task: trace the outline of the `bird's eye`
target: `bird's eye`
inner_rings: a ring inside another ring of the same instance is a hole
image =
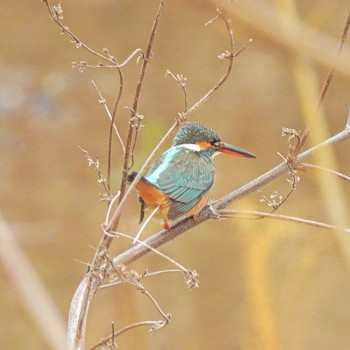
[[[219,147],[221,143],[220,141],[214,140],[210,142],[213,147]]]

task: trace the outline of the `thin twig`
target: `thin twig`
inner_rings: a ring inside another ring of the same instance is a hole
[[[126,332],[132,329],[137,328],[143,326],[153,326],[159,323],[159,321],[154,321],[149,320],[145,321],[142,321],[128,325],[117,331],[113,334],[107,337],[102,339],[101,341],[97,343],[92,347],[91,347],[87,350],[94,350],[101,346],[106,344],[110,340],[114,337],[117,337]]]
[[[88,64],[84,61],[78,62],[72,62],[72,66],[73,68],[77,68],[81,71],[83,71],[87,68],[113,68],[113,69],[117,68],[121,68],[128,64],[131,60],[136,54],[140,53],[139,57],[143,57],[143,49],[139,48],[133,51],[122,63],[109,65],[107,64],[100,63],[95,65]]]
[[[155,215],[159,208],[159,206],[157,206],[152,212],[147,219],[143,224],[137,233],[133,241],[133,245],[134,244],[139,241],[140,236],[143,231],[149,222],[153,217]]]
[[[230,46],[230,50],[219,56],[220,58],[230,60],[226,71],[222,78],[200,99],[190,108],[189,108],[185,114],[187,117],[191,113],[197,109],[206,101],[210,98],[212,94],[220,88],[225,82],[229,76],[232,68],[235,56],[234,49],[234,35],[230,20],[225,17],[223,13],[221,8],[217,8],[218,15],[223,21],[226,27],[227,31],[229,35]]]
[[[107,105],[106,101],[102,95],[101,91],[99,89],[94,81],[95,80],[92,80],[92,84],[93,84],[100,98],[98,102],[103,105],[107,114],[109,118],[112,123],[111,124],[114,130],[118,140],[122,149],[122,153],[125,154],[125,147],[121,137],[118,129],[116,125],[113,121],[113,117]]]
[[[151,272],[146,271],[142,276],[142,279],[149,277],[157,276],[162,274],[171,273],[176,273],[181,272],[181,273],[185,272],[181,269],[168,269],[166,270],[162,270]],[[99,287],[99,289],[104,289],[112,287],[123,283],[123,281],[119,280],[104,284]]]
[[[114,106],[111,121],[109,133],[108,148],[108,152],[107,183],[108,188],[110,188],[111,177],[112,159],[112,126],[114,126],[115,122],[116,115],[118,107],[123,91],[124,83],[124,79],[123,74],[120,67],[119,69],[118,67],[119,85],[118,92]],[[123,156],[125,156],[125,148],[124,146],[123,148]],[[119,193],[121,193],[120,190]]]
[[[63,33],[72,39],[72,41],[76,46],[78,48],[84,48],[84,49],[92,54],[97,56],[104,60],[105,60],[114,64],[118,64],[118,63],[114,57],[110,55],[106,56],[98,52],[91,48],[80,40],[74,33],[70,31],[68,27],[63,25],[61,21],[58,17],[53,11],[51,6],[48,0],[42,0],[46,5],[48,9],[50,16],[55,22],[62,30],[62,34]]]
[[[116,200],[119,196],[120,195],[120,191],[118,191],[118,193],[114,196],[113,197],[110,201],[107,211],[105,219],[104,226],[106,226],[108,224],[110,216],[111,211],[114,204]]]
[[[155,306],[158,311],[162,316],[163,317],[165,322],[168,323],[169,323],[171,316],[169,313],[167,314],[163,311],[159,304],[149,291],[140,284],[140,286],[138,287],[142,292],[143,293],[148,297]]]
[[[119,64],[119,63],[115,56],[109,54],[108,49],[103,49],[105,55],[101,54],[90,47],[80,40],[74,33],[70,31],[68,27],[63,25],[60,18],[61,14],[55,13],[53,9],[57,12],[56,7],[51,6],[48,0],[43,0],[47,7],[49,12],[50,16],[61,29],[63,33],[73,40],[77,48],[82,48],[90,53],[99,57],[111,63],[113,67],[117,69],[119,77],[119,89],[114,108],[113,112],[111,116],[111,124],[109,136],[108,159],[106,184],[108,191],[106,192],[110,192],[110,179],[111,169],[112,147],[112,132],[113,128],[115,129],[114,121],[116,116],[116,113],[119,102],[122,95],[123,87],[123,75],[121,69],[121,67],[125,66],[137,53],[141,53],[141,57],[143,54],[142,49],[137,49],[132,52],[126,59],[123,63]],[[80,63],[72,62],[73,67],[77,67],[82,73],[88,66],[85,61],[81,61]],[[121,141],[120,135],[117,133],[118,138],[120,143],[123,144]],[[104,65],[101,63],[95,67],[103,67]],[[122,147],[124,156],[125,150],[124,144]],[[58,4],[61,13],[63,12],[60,6]]]
[[[148,245],[144,242],[137,239],[136,240],[136,242],[148,249],[149,249],[156,254],[167,260],[172,264],[176,266],[184,272],[188,271],[187,270],[186,268],[173,259],[163,253],[152,247]],[[129,235],[124,233],[111,231],[113,232],[109,232],[106,234],[112,234],[115,236],[120,236],[134,241],[135,239]]]
[[[342,228],[332,225],[316,221],[305,219],[289,216],[256,211],[248,210],[221,210],[217,212],[217,219],[239,218],[248,219],[253,217],[264,218],[269,218],[279,220],[292,222],[299,223],[316,227],[321,228],[333,230],[340,230],[345,232],[350,233],[350,229],[346,228]]]
[[[320,170],[328,172],[341,178],[345,180],[350,182],[350,177],[346,175],[329,168],[324,167],[315,165],[308,163],[301,163],[300,165],[303,167],[307,168],[311,168]]]
[[[92,159],[92,158],[87,150],[84,149],[80,146],[78,146],[80,150],[84,153],[86,160],[87,158],[88,167],[93,166],[97,172],[98,176],[98,182],[102,184],[106,194],[100,197],[105,200],[110,201],[111,195],[106,185],[106,179],[99,167],[99,160],[97,156],[96,161]]]
[[[165,77],[170,76],[178,83],[180,88],[183,90],[184,96],[184,100],[185,108],[183,113],[182,114],[187,112],[188,108],[188,95],[186,87],[186,84],[187,78],[185,77],[181,74],[173,74],[170,70],[166,70]]]
[[[145,75],[148,64],[151,58],[152,48],[155,36],[156,31],[164,4],[166,0],[161,0],[153,24],[147,46],[146,52],[140,72],[134,98],[130,120],[129,127],[126,144],[126,151],[124,157],[124,161],[122,173],[122,178],[120,186],[120,191],[121,195],[118,209],[121,207],[121,203],[124,199],[126,188],[129,165],[131,154],[133,147],[133,140],[138,130],[135,126],[134,122],[135,118],[138,108],[138,104]],[[119,222],[120,210],[117,209],[114,214],[111,221],[107,227],[107,231],[117,228]],[[111,240],[108,237],[104,243],[107,248],[110,244]]]
[[[300,149],[302,148],[304,144],[311,127],[312,123],[319,113],[322,104],[328,91],[331,82],[334,74],[334,70],[339,57],[341,53],[349,31],[350,25],[350,12],[349,12],[338,47],[336,52],[335,57],[325,80],[318,99],[315,108],[315,110],[308,123],[305,129],[300,138],[300,142],[297,144],[292,153],[292,157],[299,153]]]

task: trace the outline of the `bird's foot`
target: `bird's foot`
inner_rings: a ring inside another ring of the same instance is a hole
[[[171,230],[171,227],[168,222],[164,221],[163,224],[163,228],[166,230]]]

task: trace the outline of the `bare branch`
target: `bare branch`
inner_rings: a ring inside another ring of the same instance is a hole
[[[237,218],[250,219],[253,217],[256,218],[268,218],[292,222],[299,223],[316,227],[321,228],[333,230],[338,230],[350,233],[350,229],[346,228],[342,228],[332,225],[316,221],[305,219],[290,216],[275,214],[256,211],[246,210],[221,210],[217,212],[217,219]]]
[[[118,140],[122,149],[122,153],[125,154],[125,147],[120,135],[119,131],[116,125],[113,121],[113,117],[107,105],[106,101],[102,95],[102,94],[94,81],[92,79],[92,84],[93,84],[100,98],[98,102],[103,105],[109,118],[112,123],[112,125]]]
[[[197,109],[206,101],[210,98],[212,94],[218,90],[225,82],[229,76],[233,65],[233,61],[235,57],[234,48],[234,35],[233,30],[231,26],[231,21],[225,17],[223,12],[221,8],[217,8],[218,15],[223,21],[226,27],[227,31],[229,35],[230,45],[230,51],[226,51],[224,54],[223,59],[228,59],[229,61],[227,70],[221,79],[200,99],[190,108],[187,111],[183,117],[187,116],[191,113]]]
[[[139,327],[148,326],[154,327],[155,325],[159,324],[160,321],[156,321],[146,320],[148,321],[143,321],[131,324],[126,326],[119,330],[115,332],[111,335],[103,339],[92,347],[91,347],[87,350],[94,350],[100,347],[101,346],[106,345],[112,338],[117,337],[124,333],[128,331]]]
[[[149,277],[157,276],[162,274],[171,273],[178,273],[178,272],[182,273],[185,272],[181,269],[169,269],[165,270],[161,270],[152,272],[150,272],[146,270],[142,276],[142,279]],[[120,280],[119,280],[104,284],[99,287],[99,289],[103,289],[115,286],[120,284],[124,282]]]
[[[217,214],[214,214],[225,208],[232,203],[246,196],[279,177],[290,170],[287,164],[283,162],[259,177],[246,184],[216,201],[207,205],[199,214],[195,220],[190,217],[184,219],[172,227],[172,231],[163,230],[153,235],[144,241],[143,243],[153,248],[157,248],[162,245],[174,239],[183,233],[207,220],[211,218],[216,218]],[[137,260],[151,251],[143,245],[138,244],[117,256],[113,260],[113,264],[123,264],[127,265]],[[349,138],[350,138],[350,128],[345,127],[345,129],[332,137],[317,145],[305,151],[298,156],[297,161],[310,157],[315,151],[322,147],[339,143]]]
[[[150,36],[148,41],[146,53],[143,62],[139,76],[134,98],[134,102],[132,108],[127,139],[126,144],[126,151],[124,156],[124,160],[120,190],[121,195],[120,196],[119,208],[121,208],[121,204],[124,199],[126,188],[127,180],[127,176],[129,169],[129,164],[132,151],[134,147],[133,141],[134,143],[135,134],[137,134],[138,130],[135,126],[135,116],[138,110],[138,104],[141,91],[147,67],[150,60],[152,52],[152,48],[157,27],[158,27],[160,17],[163,6],[164,6],[165,0],[161,0],[159,6],[153,25]],[[119,222],[120,210],[117,209],[114,214],[111,221],[108,226],[107,231],[117,228]],[[108,247],[111,243],[111,240],[107,237],[104,244]]]
[[[133,51],[122,63],[118,64],[114,64],[110,65],[102,63],[99,63],[95,65],[88,64],[84,61],[76,62],[72,62],[72,68],[77,68],[81,72],[85,71],[86,68],[121,68],[128,64],[138,53],[139,55],[137,59],[138,62],[139,58],[144,56],[143,49],[139,48]]]
[[[70,31],[68,27],[63,25],[61,21],[64,17],[62,15],[58,15],[56,10],[56,6],[51,6],[48,0],[42,0],[46,5],[49,12],[50,16],[61,29],[63,34],[67,35],[71,40],[71,42],[75,44],[77,48],[84,48],[84,49],[92,54],[97,56],[104,60],[105,60],[114,64],[118,64],[117,60],[112,56],[110,56],[104,55],[94,50],[81,41],[74,33]]]
[[[350,177],[346,175],[336,171],[335,170],[320,166],[315,165],[308,163],[301,163],[301,166],[307,168],[311,168],[320,170],[328,172],[337,176],[345,180],[350,182]]]
[[[119,78],[119,86],[117,95],[111,119],[110,130],[109,129],[108,151],[108,155],[107,176],[107,186],[110,191],[111,174],[112,160],[112,138],[113,128],[115,124],[115,120],[118,107],[123,91],[124,83],[124,79],[123,74],[121,70],[121,68],[117,68],[117,70]],[[124,143],[123,143],[120,138],[120,141],[123,146],[122,148],[123,152],[123,157],[126,153]],[[121,193],[120,189],[118,192]]]
[[[91,166],[97,171],[98,177],[98,183],[102,184],[105,191],[105,195],[101,195],[101,199],[105,199],[108,201],[112,200],[111,199],[111,194],[108,189],[106,185],[106,177],[105,177],[100,169],[99,165],[99,161],[98,157],[94,160],[93,160],[88,151],[84,149],[80,146],[78,146],[80,150],[84,153],[86,160],[87,158],[87,163],[89,167]]]
[[[335,57],[324,83],[319,97],[316,105],[314,113],[311,117],[303,133],[300,138],[300,141],[291,153],[292,157],[293,157],[298,153],[304,144],[311,127],[313,121],[319,113],[322,104],[327,93],[334,74],[334,70],[339,57],[341,53],[349,31],[350,25],[350,12],[349,12],[338,47],[336,52]]]
[[[178,74],[174,75],[170,70],[167,70],[165,74],[166,78],[168,76],[170,76],[178,83],[180,88],[183,90],[184,96],[185,108],[184,113],[186,113],[188,109],[188,96],[187,92],[186,85],[187,78],[182,75],[183,74]]]
[[[112,234],[115,236],[120,236],[124,238],[131,239],[129,240],[135,241],[140,244],[149,249],[156,254],[167,260],[172,264],[176,266],[185,273],[187,270],[186,268],[173,259],[163,253],[152,247],[147,245],[145,242],[139,240],[132,237],[130,235],[119,232],[112,232],[114,231],[105,233],[109,235]]]

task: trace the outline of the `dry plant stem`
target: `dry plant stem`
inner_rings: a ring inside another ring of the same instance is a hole
[[[111,113],[101,92],[94,81],[92,79],[92,84],[93,84],[99,96],[99,104],[100,102],[103,106],[111,122],[112,130],[114,129],[114,130],[119,142],[122,149],[123,155],[125,152],[125,147],[122,140],[119,132],[117,127],[114,122],[113,117],[113,116]],[[110,150],[110,145],[109,148]]]
[[[110,265],[114,270],[114,271],[120,279],[126,283],[127,283],[134,286],[140,291],[147,296],[154,305],[158,311],[162,316],[163,317],[165,322],[168,323],[170,320],[170,315],[165,313],[162,309],[159,304],[148,290],[144,287],[142,283],[142,279],[138,274],[134,274],[128,275],[129,274],[124,274],[120,268],[116,268],[112,263],[108,256],[107,258],[108,260]]]
[[[158,321],[154,321],[146,320],[148,321],[143,321],[132,324],[129,325],[115,332],[111,335],[107,337],[102,339],[99,343],[95,344],[94,346],[89,348],[88,350],[94,350],[105,344],[114,337],[117,337],[129,330],[143,326],[153,326],[158,324],[160,322]]]
[[[229,61],[228,67],[226,72],[220,80],[198,101],[190,108],[189,108],[185,114],[186,117],[191,113],[197,109],[206,101],[210,98],[212,94],[220,88],[225,82],[229,76],[231,72],[233,64],[234,58],[243,51],[239,50],[235,55],[234,50],[234,35],[230,20],[225,18],[224,14],[220,8],[217,8],[218,15],[223,21],[226,27],[227,31],[229,35],[230,43],[230,51],[226,53],[229,55],[226,57]]]
[[[157,206],[148,217],[142,225],[138,232],[137,233],[133,241],[133,245],[134,244],[138,241],[139,241],[140,236],[145,228],[148,224],[150,220],[151,220],[158,210],[159,208],[159,206]]]
[[[121,68],[123,67],[130,62],[132,58],[138,54],[141,56],[143,55],[143,52],[141,48],[137,48],[139,49],[135,49],[122,63],[116,63],[112,65],[108,65],[101,63],[94,65],[87,64],[84,62],[76,63],[78,62],[72,62],[72,66],[75,67],[83,69],[88,68],[113,68],[113,69],[117,68]],[[111,61],[114,62],[113,58]]]
[[[301,163],[301,166],[304,168],[310,168],[325,171],[337,176],[342,179],[350,182],[350,177],[346,175],[336,171],[335,170],[320,166],[314,165],[315,164],[305,163]]]
[[[109,138],[108,157],[107,184],[108,192],[110,192],[110,184],[111,162],[112,138],[112,129],[114,125],[114,120],[116,115],[117,107],[119,103],[122,93],[123,89],[123,77],[122,73],[121,68],[125,65],[138,53],[142,53],[142,49],[136,49],[123,63],[119,64],[118,60],[114,56],[110,55],[106,49],[104,51],[108,54],[104,55],[94,50],[84,43],[72,32],[66,27],[54,13],[48,0],[42,0],[46,5],[48,9],[50,16],[62,30],[63,33],[73,40],[77,47],[81,47],[90,53],[97,56],[102,59],[112,63],[111,67],[117,68],[120,82],[118,95],[115,104],[114,110],[112,114],[112,118]],[[85,69],[89,65],[73,63],[73,66],[79,67]],[[97,67],[104,67],[103,63],[96,66]],[[125,147],[122,146],[123,154],[125,154]],[[121,142],[119,135],[118,138]]]
[[[133,141],[138,130],[135,126],[134,121],[133,121],[137,113],[139,99],[145,75],[148,64],[151,58],[152,52],[152,47],[156,31],[164,4],[166,0],[161,0],[159,6],[151,31],[150,37],[149,38],[146,53],[142,65],[137,84],[130,119],[128,132],[126,144],[126,149],[124,157],[124,161],[122,173],[122,178],[120,188],[120,199],[119,206],[124,197],[126,189],[127,179],[129,168],[130,159],[132,155]],[[120,212],[116,211],[113,216],[111,221],[107,227],[107,231],[109,231],[117,228],[119,221],[120,216]],[[111,237],[105,236],[104,242],[104,246],[109,247],[111,243]]]
[[[350,233],[350,229],[337,227],[337,226],[311,220],[294,217],[283,215],[255,211],[245,210],[217,210],[218,219],[241,218],[245,219],[258,218],[268,218],[292,222],[299,223],[325,229],[334,230],[344,231],[345,232]]]
[[[144,241],[143,243],[151,247],[156,248],[174,239],[184,232],[211,218],[217,218],[218,212],[224,209],[232,203],[246,196],[279,177],[290,170],[289,165],[283,162],[264,174],[214,202],[209,204],[203,209],[195,220],[191,218],[186,218],[177,224],[173,226],[171,231],[163,230],[153,235]],[[309,149],[297,156],[297,161],[310,157],[314,152],[325,146],[334,145],[350,138],[350,112],[349,114],[348,121],[344,130],[321,143]],[[151,251],[143,245],[138,244],[128,250],[115,257],[112,263],[116,265],[121,264],[128,265]]]
[[[180,118],[176,119],[176,121],[170,128],[149,156],[140,170],[132,183],[129,187],[124,196],[120,201],[118,206],[115,211],[111,220],[107,226],[105,231],[115,230],[114,226],[116,226],[115,223],[119,217],[123,206],[127,198],[131,194],[135,187],[138,182],[144,174],[147,168],[153,159],[155,155],[168,138],[170,137],[182,122],[186,121],[188,117],[191,113],[197,109],[215,93],[225,82],[228,78],[230,74],[232,69],[233,63],[235,57],[242,52],[242,49],[237,52],[238,53],[233,53],[234,47],[234,36],[230,21],[225,18],[220,8],[218,8],[219,18],[222,19],[227,29],[229,36],[230,44],[230,48],[231,52],[227,53],[227,58],[229,62],[225,73],[215,85],[201,98],[189,108],[186,112],[182,113]],[[245,45],[243,49],[247,46]]]
[[[166,270],[161,270],[152,272],[144,271],[146,272],[142,275],[142,279],[149,277],[157,276],[161,274],[172,273],[181,273],[185,272],[181,269],[170,269]],[[100,291],[102,289],[104,289],[124,283],[124,282],[120,280],[105,284],[99,287]]]
[[[73,40],[73,42],[92,54],[97,56],[104,60],[118,65],[118,63],[113,56],[106,56],[94,50],[85,44],[73,33],[65,26],[62,23],[53,12],[50,4],[48,0],[42,0],[46,5],[48,9],[50,16],[62,30],[63,33]]]
[[[110,232],[115,236],[120,236],[129,239],[138,243],[149,249],[156,254],[157,254],[166,260],[167,260],[172,264],[178,267],[182,272],[186,272],[187,270],[186,268],[177,262],[173,259],[150,246],[149,246],[144,242],[134,238],[129,235],[119,232]]]
[[[183,114],[185,114],[187,112],[188,108],[188,96],[185,82],[186,78],[185,78],[181,75],[176,75],[176,76],[169,70],[167,70],[165,76],[171,76],[171,78],[175,80],[179,85],[179,86],[183,91],[184,95],[184,99],[185,109]]]
[[[118,107],[123,91],[124,79],[123,74],[121,70],[121,68],[117,68],[119,79],[119,87],[118,92],[113,111],[111,118],[110,131],[109,129],[108,151],[108,155],[107,176],[107,186],[109,191],[111,190],[110,186],[111,186],[111,174],[112,152],[112,141],[113,127],[116,131],[117,129],[115,125],[115,120]],[[122,153],[124,157],[126,152],[124,144],[119,134],[119,132],[117,132],[117,137],[119,141],[122,148]]]
[[[299,153],[300,149],[302,148],[304,144],[311,127],[312,123],[316,117],[319,113],[322,104],[327,93],[332,79],[334,74],[334,68],[342,51],[345,42],[347,38],[350,26],[350,12],[349,12],[338,47],[335,56],[333,63],[329,71],[320,93],[320,95],[316,104],[315,111],[311,117],[302,135],[301,136],[300,141],[295,148],[294,153],[295,154]]]

